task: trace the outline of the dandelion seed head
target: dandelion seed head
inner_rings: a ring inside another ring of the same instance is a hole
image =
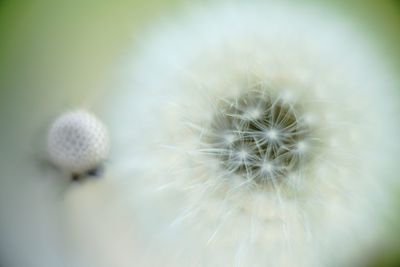
[[[120,132],[130,137],[117,145],[123,153],[139,162],[129,172],[129,196],[134,198],[133,212],[138,221],[136,226],[143,235],[140,249],[135,254],[135,259],[143,257],[143,266],[154,265],[142,251],[162,251],[162,266],[227,266],[323,266],[337,259],[352,263],[355,255],[364,255],[366,240],[378,240],[375,231],[380,219],[376,212],[385,208],[377,198],[388,193],[392,181],[397,180],[396,156],[400,150],[393,142],[398,136],[400,126],[392,122],[396,115],[394,87],[387,75],[387,69],[358,35],[345,21],[325,9],[317,10],[268,1],[264,4],[231,2],[203,11],[188,12],[177,22],[156,30],[137,52],[127,85],[112,107]],[[173,257],[178,250],[187,257],[183,265]],[[154,188],[165,188],[157,195],[145,193],[154,192]],[[171,149],[159,148],[159,144],[168,145]],[[339,266],[355,266],[351,264],[335,264]],[[174,103],[174,110],[165,103]],[[350,249],[358,252],[349,256]],[[384,194],[375,194],[380,189]]]

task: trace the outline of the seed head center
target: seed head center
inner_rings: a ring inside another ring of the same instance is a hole
[[[207,143],[212,151],[217,151],[214,156],[218,157],[222,167],[231,172],[253,180],[257,182],[264,182],[273,179],[282,178],[302,167],[303,161],[309,150],[309,140],[310,130],[309,125],[298,118],[299,111],[293,102],[287,102],[282,98],[275,98],[271,95],[260,91],[254,91],[241,95],[236,99],[232,99],[231,104],[222,103],[218,108],[211,126],[212,135],[208,138]]]

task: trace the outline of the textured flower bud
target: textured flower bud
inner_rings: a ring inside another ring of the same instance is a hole
[[[51,161],[60,168],[71,173],[77,174],[81,174],[98,166],[107,157],[109,148],[107,131],[102,122],[98,120],[95,116],[85,111],[80,110],[66,113],[57,118],[51,126],[48,133],[47,143],[48,153]]]

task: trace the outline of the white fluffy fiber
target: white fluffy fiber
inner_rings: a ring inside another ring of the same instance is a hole
[[[397,157],[399,153],[397,140],[400,130],[397,120],[399,98],[394,89],[394,82],[387,68],[373,48],[372,41],[366,38],[348,21],[323,9],[291,4],[242,4],[238,2],[190,10],[184,15],[160,26],[141,42],[142,46],[126,60],[125,85],[115,94],[119,96],[111,102],[113,127],[115,134],[115,169],[120,175],[121,192],[130,212],[136,246],[131,251],[136,266],[357,266],[379,240],[379,228],[382,222],[380,214],[385,211],[391,187],[398,175]],[[243,178],[233,174],[229,176],[221,168],[217,159],[201,153],[203,134],[207,132],[219,101],[233,99],[254,83],[269,84],[281,96],[287,95],[304,107],[304,115],[311,120],[320,144],[314,155],[315,160],[293,176],[271,188],[245,183]]]

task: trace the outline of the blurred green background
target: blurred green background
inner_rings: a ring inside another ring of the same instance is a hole
[[[31,189],[40,178],[41,173],[35,158],[40,157],[40,145],[36,141],[50,119],[63,110],[77,106],[88,107],[101,114],[104,102],[112,91],[116,64],[125,51],[129,51],[141,37],[140,33],[142,29],[163,17],[173,16],[174,10],[194,2],[178,0],[158,1],[154,0],[140,1],[116,0],[112,1],[100,0],[78,0],[62,1],[40,0],[18,1],[0,0],[0,171],[0,260],[17,255],[11,252],[21,249],[23,253],[44,253],[38,249],[32,248],[34,252],[24,251],[25,238],[15,241],[15,236],[26,235],[34,240],[36,236],[23,229],[27,219],[30,224],[44,224],[39,215],[31,218],[29,214],[40,212],[29,208],[32,200],[23,196],[31,193]],[[400,73],[400,2],[392,0],[340,1],[313,1],[326,5],[353,18],[355,22],[368,31],[378,43],[389,63]],[[382,250],[367,258],[370,266],[400,266],[400,194],[398,203],[393,205],[393,214],[388,215],[387,226],[383,231],[387,236],[387,243],[382,245]],[[35,200],[39,203],[46,201],[46,196],[37,195]],[[51,217],[52,213],[44,209],[42,215]]]

